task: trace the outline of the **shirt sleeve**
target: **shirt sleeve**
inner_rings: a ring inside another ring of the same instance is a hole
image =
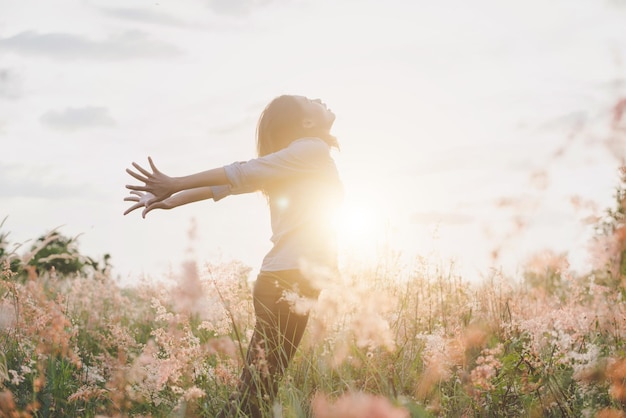
[[[216,202],[228,196],[241,194],[255,192],[255,189],[247,188],[247,189],[242,187],[235,189],[229,185],[219,185],[217,186],[210,186],[214,201]]]
[[[216,202],[232,194],[231,189],[229,185],[220,185],[218,186],[211,186],[211,191],[213,196],[213,200]]]
[[[224,167],[228,179],[230,184],[231,194],[236,194],[260,190],[267,184],[279,180],[297,175],[316,172],[330,162],[330,148],[328,144],[319,138],[302,138],[291,143],[288,147],[271,154],[244,162],[236,162]]]

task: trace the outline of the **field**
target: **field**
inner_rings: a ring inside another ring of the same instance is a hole
[[[582,275],[569,270],[567,256],[545,251],[525,267],[523,278],[511,279],[494,270],[482,283],[466,283],[451,264],[440,264],[418,257],[408,264],[391,251],[381,253],[376,260],[345,268],[341,278],[328,284],[315,307],[294,300],[294,309],[310,309],[311,317],[305,339],[283,382],[272,415],[276,417],[608,417],[626,417],[626,306],[624,289],[626,234],[624,207],[626,172],[616,192],[617,205],[598,220],[596,242],[597,269]],[[107,268],[79,255],[72,242],[56,234],[41,239],[26,253],[11,252],[6,233],[0,236],[0,417],[126,416],[145,417],[215,416],[234,390],[254,320],[249,279],[250,268],[237,261],[201,265],[190,259],[171,284],[146,282],[132,287],[122,287],[111,278]]]

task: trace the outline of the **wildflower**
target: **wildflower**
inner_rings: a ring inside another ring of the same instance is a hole
[[[626,418],[626,413],[620,410],[609,408],[605,408],[598,412],[595,416],[595,418]]]
[[[0,331],[4,331],[9,329],[15,327],[16,316],[15,315],[15,310],[8,302],[3,300],[4,301],[0,301]]]
[[[470,377],[474,387],[484,390],[490,390],[494,389],[494,385],[490,382],[497,375],[497,369],[494,364],[487,362],[482,362],[478,365],[470,372]]]
[[[185,391],[183,397],[185,400],[190,401],[190,400],[203,398],[207,394],[203,390],[195,386],[192,386],[192,387],[186,390]]]
[[[76,392],[68,397],[68,402],[85,401],[96,400],[105,398],[107,391],[102,388],[84,385],[85,386],[80,387]]]
[[[573,378],[580,383],[589,384],[597,383],[604,378],[605,361],[601,358],[600,347],[591,343],[586,346],[586,352],[572,351],[568,353],[567,357],[573,370]]]
[[[285,290],[281,299],[287,302],[290,306],[290,310],[295,313],[301,315],[306,315],[314,308],[316,304],[316,300],[311,298],[304,297],[293,291],[289,292]]]
[[[224,384],[231,387],[235,387],[239,380],[239,376],[237,372],[234,367],[229,368],[221,362],[219,362],[212,371],[215,375],[216,379],[220,384]]]
[[[465,329],[462,335],[462,344],[465,351],[471,350],[471,349],[483,346],[489,336],[487,330],[480,326],[476,325],[472,325]]]
[[[424,364],[425,368],[417,384],[416,395],[419,399],[427,399],[436,385],[451,378],[453,366],[461,364],[463,355],[459,345],[448,339],[441,333],[433,333],[433,334],[422,336],[425,340],[425,345],[423,353]]]
[[[24,381],[24,376],[19,374],[16,370],[10,370],[8,371],[11,376],[10,382],[14,385],[17,386],[22,382]]]
[[[8,390],[0,392],[0,416],[10,418],[16,418],[20,416],[17,411],[15,402],[13,398],[13,394]]]
[[[609,390],[609,394],[618,401],[622,402],[626,402],[626,358],[625,359],[611,361],[608,365],[606,374],[611,384]]]
[[[222,337],[218,338],[214,338],[205,344],[205,350],[210,354],[220,354],[228,358],[234,359],[238,359],[238,348],[232,338],[228,337]]]
[[[317,393],[312,400],[312,409],[314,418],[409,418],[409,412],[405,408],[393,406],[391,402],[386,398],[381,396],[370,395],[362,392],[345,393],[332,404],[323,393]]]

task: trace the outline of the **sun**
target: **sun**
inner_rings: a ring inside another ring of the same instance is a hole
[[[345,202],[338,214],[335,220],[335,226],[341,251],[357,258],[369,258],[374,257],[385,238],[385,225],[384,216],[378,208],[363,202]]]

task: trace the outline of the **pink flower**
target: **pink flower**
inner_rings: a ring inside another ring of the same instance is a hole
[[[325,395],[321,393],[315,395],[312,401],[313,418],[409,418],[409,412],[405,408],[393,406],[391,402],[385,397],[372,395],[361,392],[351,392],[343,395],[337,399],[334,403],[329,401]]]

